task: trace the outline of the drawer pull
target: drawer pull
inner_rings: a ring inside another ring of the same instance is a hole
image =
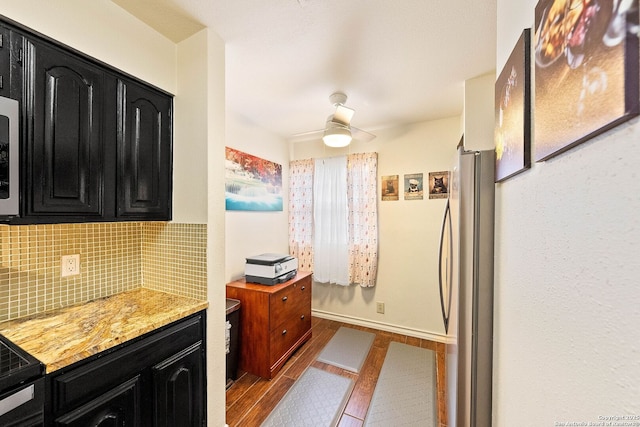
[[[7,397],[1,400],[0,401],[0,416],[1,416],[14,409],[34,399],[35,393],[34,388],[34,384],[32,384],[27,387],[15,393],[11,394]]]
[[[282,296],[282,301],[287,301],[288,299],[287,295],[286,297],[285,295],[283,298]]]
[[[301,288],[302,292],[303,291],[305,290],[305,286],[303,285]]]
[[[282,335],[286,335],[287,334],[287,330],[286,329],[282,331]]]
[[[306,315],[301,315],[300,318],[302,320],[304,320],[305,316]]]

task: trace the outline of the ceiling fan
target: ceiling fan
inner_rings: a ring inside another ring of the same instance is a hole
[[[322,139],[327,146],[338,148],[348,146],[352,140],[367,142],[375,138],[375,135],[350,125],[351,119],[356,111],[345,106],[347,96],[341,92],[336,92],[329,96],[329,100],[336,109],[335,112],[328,117],[324,129],[292,135],[296,138],[301,137],[309,138],[322,135]]]

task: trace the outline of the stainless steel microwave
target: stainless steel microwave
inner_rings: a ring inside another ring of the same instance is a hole
[[[19,105],[18,101],[4,97],[0,97],[0,216],[18,216],[19,212],[19,165],[20,161],[19,148],[19,127],[18,123],[19,113]]]

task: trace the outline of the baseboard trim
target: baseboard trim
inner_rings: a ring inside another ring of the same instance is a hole
[[[444,335],[406,327],[354,317],[320,310],[312,309],[312,315],[317,317],[340,322],[381,330],[433,341],[445,343],[449,343],[451,340]]]

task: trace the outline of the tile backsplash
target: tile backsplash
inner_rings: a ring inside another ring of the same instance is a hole
[[[151,289],[177,294],[182,296],[205,300],[207,296],[206,251],[207,233],[206,224],[177,224],[156,222],[143,224],[142,262],[143,280],[144,287]]]
[[[200,299],[206,299],[206,224],[188,224],[123,222],[118,223],[61,224],[47,225],[0,226],[0,321],[22,317],[111,295],[141,286]],[[80,274],[61,278],[60,269],[61,255],[80,254]]]

